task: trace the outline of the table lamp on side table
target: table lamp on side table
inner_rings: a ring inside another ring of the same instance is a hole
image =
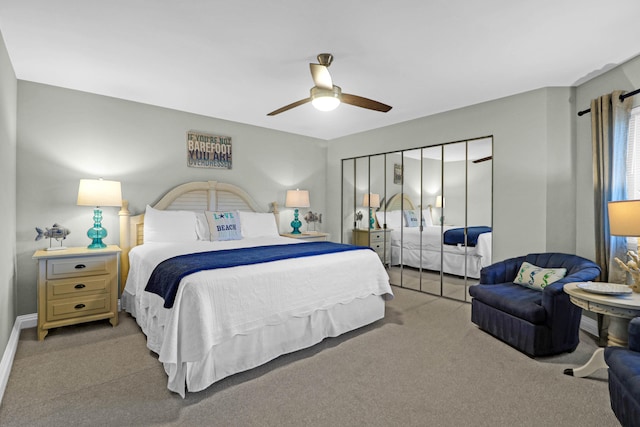
[[[300,229],[302,225],[301,221],[299,221],[299,212],[298,208],[305,208],[310,207],[309,196],[309,192],[306,190],[301,190],[298,189],[294,190],[288,190],[286,195],[285,206],[294,208],[294,219],[291,223],[293,230],[290,234],[301,234]]]
[[[362,207],[369,207],[369,229],[374,229],[375,219],[373,211],[374,208],[380,208],[380,198],[379,194],[373,193],[365,193],[363,198],[363,202]]]
[[[610,234],[613,236],[636,237],[640,237],[640,200],[626,200],[622,201],[616,201],[608,202],[608,212],[610,228]],[[614,258],[620,267],[630,273],[633,279],[634,283],[630,286],[634,292],[640,292],[640,258],[638,254],[630,251],[628,254],[631,260],[626,263],[617,258]]]
[[[110,206],[122,206],[121,183],[117,181],[111,181],[100,179],[80,179],[77,201],[77,205],[82,206],[94,206],[94,226],[87,231],[87,235],[93,242],[87,247],[90,249],[101,249],[107,247],[101,240],[107,236],[107,231],[102,226],[102,211],[99,207]]]

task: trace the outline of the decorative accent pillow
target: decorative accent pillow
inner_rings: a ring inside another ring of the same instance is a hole
[[[214,241],[241,240],[242,238],[240,217],[238,211],[221,212],[207,211],[206,215],[211,235],[211,240]]]
[[[411,210],[405,210],[403,211],[405,222],[405,226],[408,227],[418,227],[420,222],[420,221],[416,212],[417,211]]]
[[[527,262],[523,262],[519,271],[514,281],[515,284],[519,284],[537,290],[542,290],[547,286],[565,277],[566,273],[566,268],[541,268]]]
[[[403,218],[403,214],[401,210],[397,210],[393,211],[386,211],[386,220],[387,228],[394,229],[398,229],[402,228],[404,219]],[[385,211],[377,211],[375,213],[378,224],[382,227],[385,222]],[[365,217],[368,218],[368,215]]]
[[[276,223],[274,213],[264,213],[240,211],[239,213],[240,217],[241,229],[242,237],[246,238],[261,237],[268,237],[279,236],[278,226]]]
[[[196,222],[196,214],[192,211],[182,211],[160,210],[154,209],[147,204],[145,212],[143,232],[144,234],[144,242],[184,242],[197,241]]]

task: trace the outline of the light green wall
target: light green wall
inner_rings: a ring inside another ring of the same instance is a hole
[[[324,213],[323,228],[337,240],[340,233],[340,160],[344,158],[437,144],[489,135],[494,136],[494,259],[499,260],[518,254],[537,251],[565,251],[593,258],[593,203],[589,115],[578,118],[575,111],[588,107],[590,99],[616,89],[632,90],[640,87],[640,58],[636,58],[576,88],[545,88],[326,142],[290,134],[89,94],[20,81],[18,85],[17,180],[13,179],[11,160],[2,171],[5,185],[17,184],[17,207],[19,214],[15,228],[18,271],[18,314],[35,312],[35,268],[30,254],[43,244],[34,242],[34,227],[60,222],[72,229],[67,245],[86,245],[85,230],[91,225],[90,212],[74,205],[79,178],[100,176],[122,180],[124,197],[130,200],[134,211],[141,211],[146,203],[153,203],[167,189],[179,183],[195,179],[227,181],[249,188],[261,204],[276,200],[283,204],[286,189],[297,187],[311,190],[312,210]],[[232,136],[234,145],[234,168],[230,171],[201,170],[186,168],[184,143],[186,131],[192,129]],[[11,137],[11,118],[17,114],[4,92],[1,110],[10,135],[2,135],[2,149],[15,149],[15,137]],[[5,51],[0,58],[3,92],[17,85]],[[114,232],[117,228],[116,208],[105,210],[105,226]],[[0,283],[2,301],[13,300],[12,278],[8,284]],[[0,318],[0,334],[9,330],[4,318],[11,324],[15,315]],[[280,224],[284,231],[292,216],[286,209]],[[11,212],[2,211],[2,219],[11,228]],[[0,261],[12,268],[13,260],[4,254]],[[9,239],[9,252],[13,251],[13,242]],[[634,104],[640,104],[640,97],[634,97]]]
[[[0,358],[6,346],[16,317],[16,207],[16,127],[17,105],[17,81],[5,47],[4,41],[0,34],[0,202],[0,224],[2,224],[2,237],[0,241]]]
[[[17,203],[19,215],[17,224],[18,314],[36,312],[36,266],[31,257],[34,251],[47,245],[47,240],[35,241],[35,226],[43,227],[58,222],[70,229],[71,233],[64,242],[66,246],[85,246],[90,242],[85,233],[92,225],[92,209],[75,205],[79,179],[101,177],[122,181],[123,198],[130,200],[130,210],[137,213],[143,211],[146,204],[153,204],[169,189],[184,182],[196,180],[214,180],[232,183],[247,189],[266,211],[271,201],[278,201],[281,211],[281,231],[288,231],[293,212],[283,207],[286,190],[298,187],[310,190],[311,210],[325,212],[326,142],[320,140],[212,118],[91,94],[44,85],[20,81],[18,87]],[[188,168],[186,160],[186,134],[190,129],[232,137],[233,165],[231,170]],[[118,208],[104,208],[104,226],[110,233],[105,242],[118,243]]]
[[[557,173],[554,169],[561,160],[550,162],[548,153],[571,152],[573,143],[570,118],[572,109],[571,98],[572,90],[568,88],[545,88],[472,106],[334,140],[329,142],[327,186],[329,195],[340,193],[340,159],[367,154],[378,153],[493,135],[494,139],[493,169],[494,177],[493,199],[494,261],[535,251],[561,251],[572,252],[575,248],[574,231],[547,219],[548,204],[561,212],[574,212],[575,189],[574,178],[567,173]],[[340,212],[340,197],[328,197],[328,212],[332,213],[328,219],[332,234],[339,235],[340,216],[332,212]],[[562,120],[550,120],[551,111],[562,116]],[[561,163],[572,166],[573,158],[564,158]],[[546,236],[559,234],[563,237],[550,239]]]

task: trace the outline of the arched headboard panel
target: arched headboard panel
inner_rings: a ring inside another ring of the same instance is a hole
[[[406,210],[411,210],[416,209],[411,199],[404,193],[397,193],[388,200],[385,205],[385,211]]]

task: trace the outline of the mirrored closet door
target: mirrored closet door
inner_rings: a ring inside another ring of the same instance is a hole
[[[342,159],[342,242],[372,247],[387,267],[392,284],[406,288],[469,302],[468,287],[478,281],[481,268],[491,264],[492,238],[492,137],[483,137],[407,150]]]

